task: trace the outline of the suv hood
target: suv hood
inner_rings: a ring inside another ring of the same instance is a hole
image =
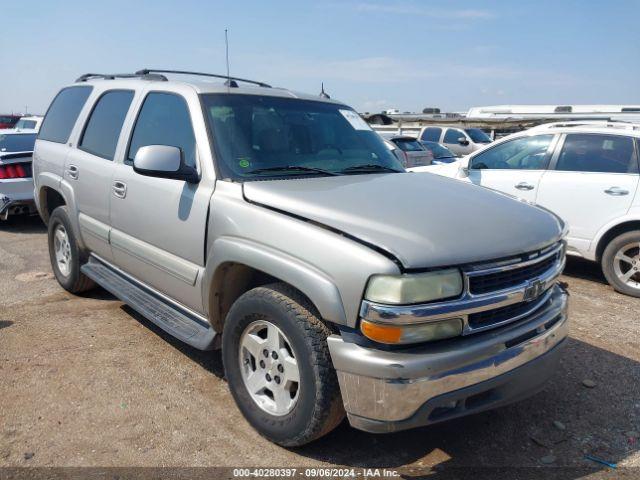
[[[375,174],[283,180],[256,181],[244,183],[244,196],[248,201],[301,217],[343,232],[392,254],[408,269],[449,266],[502,258],[542,248],[561,238],[564,225],[560,219],[547,211],[500,193],[455,180],[427,173],[401,173],[397,174]]]

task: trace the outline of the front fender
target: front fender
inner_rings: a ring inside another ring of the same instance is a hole
[[[203,284],[203,294],[205,309],[210,305],[210,295],[215,294],[210,287],[217,272],[224,264],[232,262],[256,269],[290,284],[294,286],[309,298],[318,310],[322,318],[329,321],[342,324],[346,323],[346,316],[339,290],[326,274],[313,266],[284,252],[262,244],[238,237],[225,236],[215,240],[211,248],[205,271],[205,280]]]

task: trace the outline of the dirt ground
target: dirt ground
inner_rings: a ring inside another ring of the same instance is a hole
[[[574,479],[591,473],[597,476],[613,474],[606,466],[584,459],[587,454],[618,465],[617,473],[625,472],[628,477],[640,472],[640,300],[618,294],[605,284],[597,265],[570,258],[564,277],[570,289],[571,336],[561,365],[546,390],[525,401],[493,411],[439,425],[388,435],[373,435],[351,429],[346,422],[328,436],[304,448],[285,449],[272,444],[257,435],[239,413],[225,384],[219,353],[197,351],[168,336],[101,289],[78,298],[62,290],[50,274],[45,229],[37,217],[0,224],[0,467],[43,466],[318,466],[389,467],[405,473],[453,467],[557,467]]]

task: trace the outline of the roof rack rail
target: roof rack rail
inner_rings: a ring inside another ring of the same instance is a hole
[[[594,127],[618,129],[633,130],[640,130],[640,124],[621,120],[609,119],[607,120],[576,120],[561,122],[554,122],[537,125],[528,130],[542,130],[556,128],[583,127]]]
[[[143,69],[136,72],[136,75],[165,74],[174,74],[187,75],[202,76],[218,78],[227,80],[226,84],[230,87],[237,87],[236,81],[252,84],[267,88],[272,88],[270,85],[263,82],[217,74],[198,72],[175,70],[151,69]]]
[[[91,79],[98,78],[109,80],[112,80],[118,78],[139,78],[147,80],[167,81],[167,79],[164,75],[154,74],[148,74],[150,73],[143,74],[137,72],[133,74],[128,73],[122,74],[111,74],[89,73],[81,75],[80,77],[76,79],[76,83],[80,82],[84,82]]]

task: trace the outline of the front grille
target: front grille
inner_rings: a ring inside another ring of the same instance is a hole
[[[560,252],[546,258],[537,263],[518,268],[483,275],[469,276],[469,290],[471,294],[481,294],[513,287],[529,280],[537,277],[549,270],[559,261]]]
[[[539,298],[532,301],[527,301],[514,304],[499,308],[470,314],[468,317],[468,323],[470,328],[475,329],[480,328],[510,320],[514,320],[520,316],[531,313],[541,306],[543,302]]]

